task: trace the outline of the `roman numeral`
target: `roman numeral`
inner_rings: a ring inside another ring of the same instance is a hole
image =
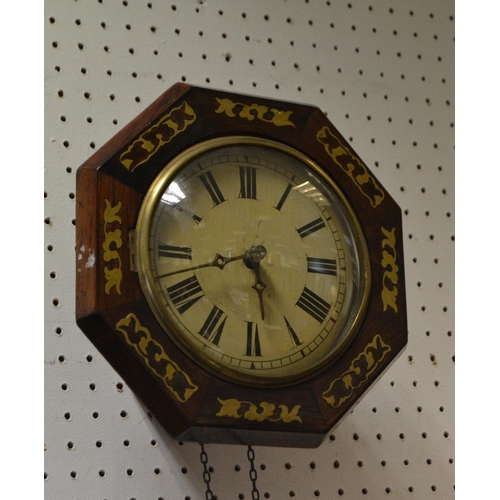
[[[191,254],[192,250],[188,247],[182,247],[167,245],[159,242],[158,247],[158,253],[159,257],[164,257],[186,259],[191,260],[192,258]]]
[[[245,167],[239,166],[240,180],[240,198],[257,199],[257,194],[256,190],[257,188],[256,183],[257,169],[254,167]]]
[[[215,206],[225,201],[225,200],[213,176],[212,172],[209,171],[205,174],[200,175],[200,179],[210,195]]]
[[[170,286],[167,290],[169,296],[177,310],[182,314],[198,301],[198,300],[204,296],[204,293],[195,275],[186,279],[175,285]]]
[[[298,347],[302,342],[300,340],[298,336],[291,326],[286,317],[284,317],[285,322],[292,342],[294,347]]]
[[[305,225],[298,229],[297,230],[297,231],[302,239],[311,234],[319,230],[324,227],[325,227],[325,223],[323,221],[321,217],[319,217],[319,218]]]
[[[247,322],[247,335],[246,352],[246,356],[261,356],[261,351],[259,335],[258,331],[258,327],[256,323]]]
[[[311,273],[315,273],[336,276],[337,274],[337,264],[335,259],[327,259],[307,257],[307,271]]]
[[[279,211],[280,211],[284,204],[287,199],[287,198],[291,191],[292,187],[292,185],[290,184],[288,184],[286,189],[281,198],[278,204],[275,208]]]
[[[216,306],[214,306],[199,332],[201,336],[218,346],[225,324],[228,315]]]
[[[298,306],[301,308],[320,323],[324,321],[328,313],[330,308],[330,304],[310,290],[306,286],[296,304]]]

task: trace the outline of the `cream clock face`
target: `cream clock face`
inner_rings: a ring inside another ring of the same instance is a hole
[[[369,272],[366,246],[358,224],[341,193],[313,162],[293,149],[270,141],[245,137],[226,137],[202,143],[188,150],[164,168],[147,193],[140,212],[136,232],[137,246],[137,265],[143,289],[154,314],[168,335],[193,359],[219,376],[251,385],[277,385],[291,383],[314,373],[350,342],[363,315],[369,286]]]

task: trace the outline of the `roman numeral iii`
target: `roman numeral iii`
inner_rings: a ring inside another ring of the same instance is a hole
[[[315,273],[336,276],[337,274],[337,264],[335,259],[328,259],[307,257],[307,269],[309,273]]]

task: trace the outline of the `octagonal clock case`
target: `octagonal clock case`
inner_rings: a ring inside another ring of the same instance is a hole
[[[78,168],[76,201],[76,318],[80,328],[170,435],[181,441],[300,447],[317,447],[399,354],[407,343],[407,328],[401,210],[354,150],[318,108],[307,105],[179,84],[175,84]]]

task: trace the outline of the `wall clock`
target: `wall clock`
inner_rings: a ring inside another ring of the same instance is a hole
[[[80,167],[77,176],[76,314],[78,325],[173,438],[180,440],[315,448],[405,347],[407,336],[401,210],[364,163],[320,110],[311,106],[191,86],[176,83]]]

